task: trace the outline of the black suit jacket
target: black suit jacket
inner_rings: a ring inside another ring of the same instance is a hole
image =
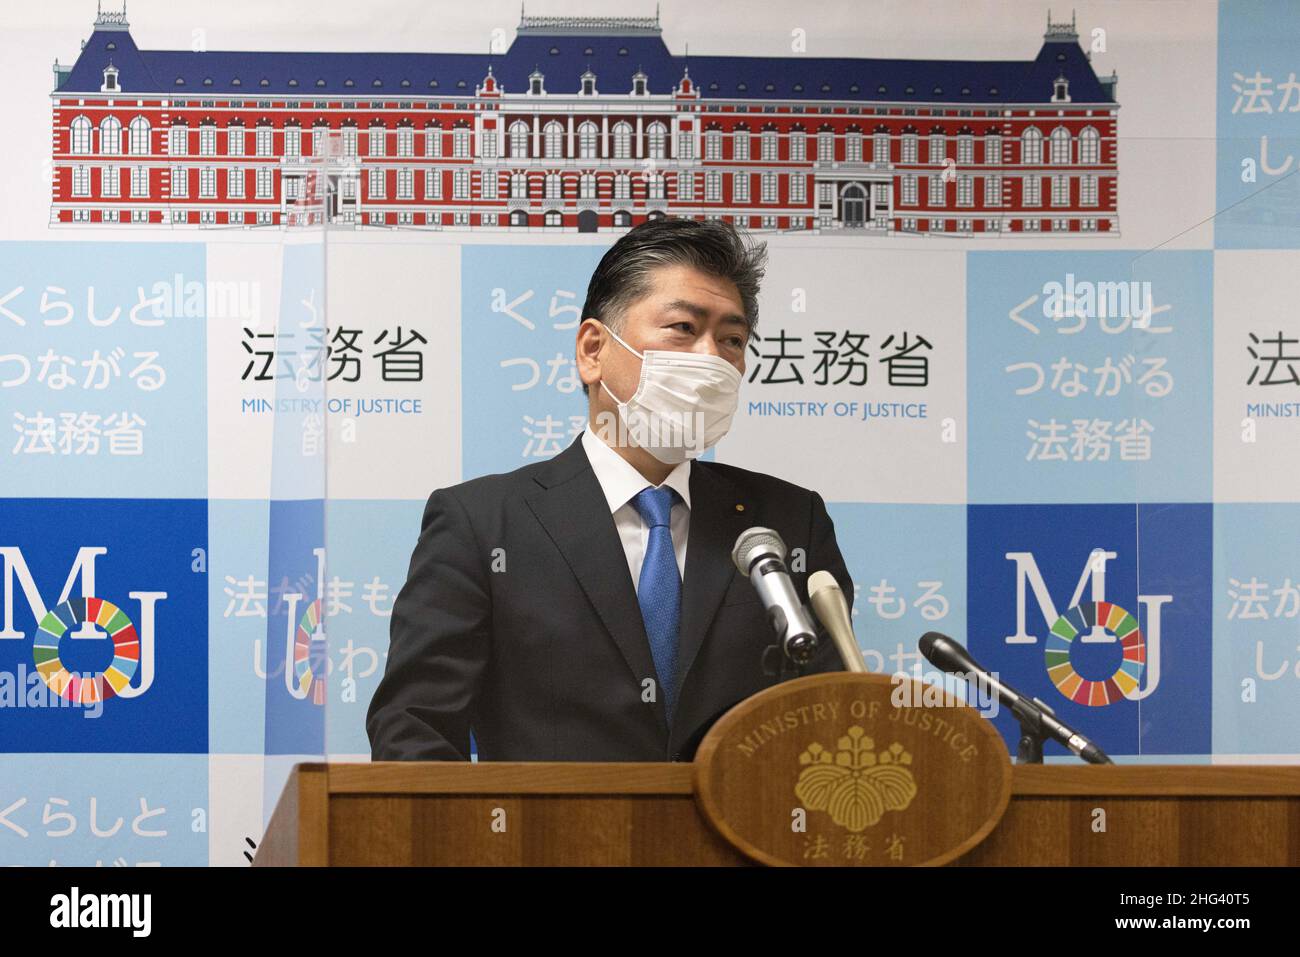
[[[643,681],[656,675],[631,576],[611,512],[579,438],[553,459],[435,490],[428,499],[406,582],[394,602],[386,668],[368,708],[366,723],[374,760],[468,760],[472,728],[481,761],[689,761],[707,728],[734,704],[796,672],[766,673],[762,657],[775,638],[752,584],[736,570],[729,555],[739,533],[754,525],[777,529],[790,550],[804,548],[807,565],[791,572],[796,591],[806,603],[808,574],[825,568],[835,576],[851,604],[854,590],[820,495],[769,475],[696,459],[690,473],[691,503],[679,633],[679,694],[670,730],[661,693],[643,702]],[[824,631],[818,654],[802,673],[843,669],[839,655]]]

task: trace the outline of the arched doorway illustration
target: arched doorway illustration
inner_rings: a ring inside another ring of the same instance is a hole
[[[868,216],[868,198],[866,190],[858,183],[850,183],[843,190],[841,194],[841,217],[843,226],[861,228],[865,226]]]

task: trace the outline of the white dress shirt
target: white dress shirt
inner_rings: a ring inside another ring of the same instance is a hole
[[[625,553],[634,589],[639,590],[639,578],[648,541],[649,529],[632,501],[639,492],[653,484],[588,428],[580,435],[583,446],[598,481],[603,491]],[[689,525],[690,501],[689,481],[691,461],[687,460],[673,468],[660,487],[667,486],[673,488],[681,498],[673,504],[670,515],[670,528],[679,573],[683,578]]]

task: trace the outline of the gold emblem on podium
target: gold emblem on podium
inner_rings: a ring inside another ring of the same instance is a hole
[[[827,813],[836,824],[855,834],[875,825],[887,811],[906,809],[917,794],[917,787],[910,769],[912,755],[897,741],[877,752],[873,741],[859,725],[854,725],[836,742],[836,750],[832,752],[813,740],[799,756],[799,763],[804,766],[795,785],[795,794],[807,810]]]

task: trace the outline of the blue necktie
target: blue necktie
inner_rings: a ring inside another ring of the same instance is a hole
[[[670,525],[671,508],[677,496],[673,489],[667,486],[656,488],[647,487],[635,496],[633,504],[650,530],[638,584],[638,599],[665,706],[665,712],[670,722],[675,707],[679,629],[682,583],[675,555]]]

